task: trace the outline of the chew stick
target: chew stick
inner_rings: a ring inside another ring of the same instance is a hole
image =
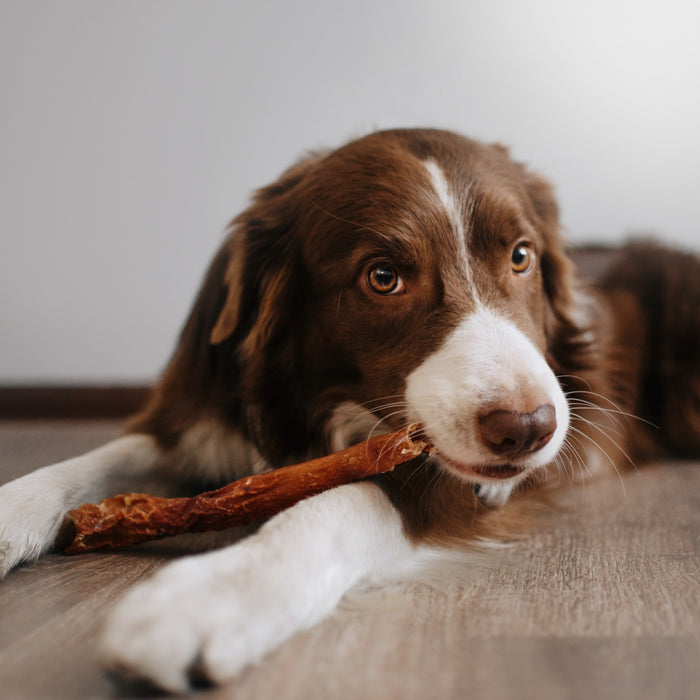
[[[68,513],[61,540],[70,540],[64,551],[69,554],[127,546],[188,531],[220,530],[266,518],[277,513],[302,499],[340,485],[391,470],[398,464],[411,460],[429,449],[429,445],[419,434],[419,426],[415,423],[401,431],[375,437],[344,450],[321,458],[240,479],[217,490],[206,492],[190,498],[164,498],[137,493],[117,495],[95,504],[82,505]]]

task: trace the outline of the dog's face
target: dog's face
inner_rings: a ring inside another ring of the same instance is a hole
[[[479,144],[442,131],[402,131],[374,134],[323,157],[315,157],[296,167],[281,182],[261,192],[256,205],[242,218],[246,235],[230,265],[229,298],[212,337],[218,343],[237,329],[251,387],[265,375],[284,382],[281,361],[295,379],[287,378],[288,401],[277,390],[276,403],[286,403],[292,423],[303,413],[309,423],[323,423],[333,449],[366,436],[368,430],[381,426],[397,428],[412,420],[422,422],[444,467],[476,483],[520,480],[529,470],[550,462],[563,443],[569,421],[567,403],[553,371],[558,326],[565,322],[570,296],[567,264],[559,242],[556,206],[547,185],[510,159],[503,148]],[[254,417],[259,422],[283,408],[269,401]],[[254,320],[241,332],[241,317],[252,315],[240,307],[255,304]]]

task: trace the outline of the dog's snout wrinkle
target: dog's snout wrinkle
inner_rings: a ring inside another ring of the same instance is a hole
[[[544,447],[549,441],[557,428],[556,413],[554,406],[550,404],[542,404],[533,412],[525,413],[513,410],[501,409],[493,410],[479,417],[479,426],[482,438],[487,447],[495,454],[502,457],[513,458],[531,453]]]

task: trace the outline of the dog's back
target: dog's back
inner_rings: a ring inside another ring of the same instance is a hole
[[[648,421],[659,429],[652,432],[661,448],[674,456],[689,457],[700,455],[700,259],[696,256],[656,245],[640,243],[627,247],[605,276],[602,285],[615,313],[619,341],[628,351],[628,360],[640,363],[633,382],[637,389],[637,397],[632,412]],[[629,312],[630,299],[634,299],[637,308],[634,313]],[[634,316],[638,321],[636,330],[630,326]],[[629,341],[636,336],[639,340],[638,344]]]
[[[669,248],[652,241],[638,240],[617,249],[573,252],[573,257],[602,297],[605,311],[598,331],[607,348],[607,361],[599,369],[609,372],[616,402],[631,418],[624,421],[628,432],[629,453],[637,463],[657,456],[694,457],[700,454],[700,259],[694,254]]]

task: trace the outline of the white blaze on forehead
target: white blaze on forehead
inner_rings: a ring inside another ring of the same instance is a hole
[[[468,189],[456,198],[441,166],[433,159],[428,159],[422,163],[429,174],[430,180],[436,195],[451,224],[452,231],[456,240],[458,253],[461,258],[463,267],[470,282],[472,277],[467,250],[465,224],[459,203],[469,196]]]
[[[464,241],[464,228],[462,218],[457,201],[452,193],[448,182],[442,169],[434,159],[424,160],[424,165],[430,177],[434,189],[453,227],[455,232],[463,243]]]

